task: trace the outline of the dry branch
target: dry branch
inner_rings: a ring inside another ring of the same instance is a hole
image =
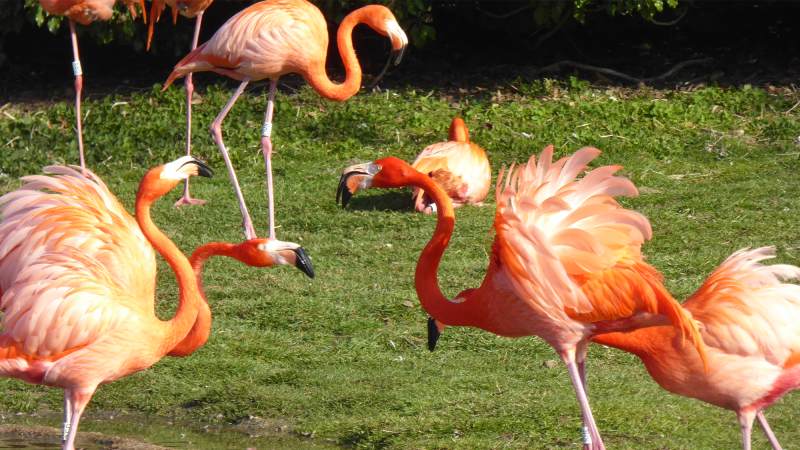
[[[705,59],[692,60],[681,62],[662,75],[656,77],[646,78],[643,79],[630,76],[612,69],[591,66],[571,61],[561,61],[539,69],[538,72],[544,72],[556,69],[562,66],[570,66],[585,70],[597,72],[614,76],[638,83],[644,83],[662,80],[673,75],[687,65],[698,64],[708,62],[713,58],[703,58]]]

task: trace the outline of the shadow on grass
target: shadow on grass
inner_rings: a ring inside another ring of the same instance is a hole
[[[393,190],[376,195],[359,197],[357,194],[351,198],[346,209],[352,210],[365,211],[376,210],[380,211],[415,212],[409,190]]]

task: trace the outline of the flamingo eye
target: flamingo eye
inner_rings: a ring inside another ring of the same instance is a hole
[[[382,170],[382,166],[378,165],[375,166],[375,167],[377,171],[381,171]]]

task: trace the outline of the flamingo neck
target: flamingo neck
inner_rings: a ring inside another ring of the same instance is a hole
[[[164,235],[153,223],[150,214],[150,207],[155,198],[147,193],[144,181],[140,186],[137,195],[135,207],[136,219],[141,231],[154,248],[169,264],[177,278],[179,290],[179,303],[176,313],[173,318],[164,323],[165,331],[165,337],[162,344],[164,354],[171,350],[177,343],[184,339],[195,321],[197,316],[200,295],[197,288],[198,282],[187,259],[171,240]]]
[[[320,67],[311,68],[304,76],[311,87],[322,97],[334,101],[341,102],[348,99],[357,93],[361,86],[362,72],[352,44],[352,32],[355,26],[361,23],[365,23],[365,13],[361,10],[356,10],[345,18],[338,29],[337,40],[340,54],[346,70],[346,78],[343,84],[335,84],[328,77],[323,60]]]
[[[666,340],[660,331],[664,330],[670,331],[672,328],[668,326],[660,327],[641,328],[633,332],[627,333],[618,332],[605,334],[593,337],[592,342],[622,350],[642,358],[653,353],[657,353],[657,349],[660,343]],[[665,341],[670,342],[671,338]]]
[[[480,307],[472,302],[457,303],[449,300],[442,293],[438,284],[438,268],[444,252],[448,245],[453,233],[455,218],[451,200],[444,190],[433,179],[414,170],[411,185],[422,189],[431,197],[437,208],[437,224],[433,235],[421,254],[415,272],[415,287],[422,306],[432,317],[447,325],[454,326],[468,326],[474,323],[473,316],[479,311]]]
[[[206,343],[210,335],[211,321],[211,311],[204,290],[202,280],[202,271],[205,261],[209,258],[215,256],[226,256],[233,257],[234,250],[234,245],[226,243],[219,243],[216,242],[203,245],[197,248],[192,254],[189,260],[197,280],[197,289],[203,301],[199,303],[196,321],[185,338],[181,341],[167,354],[168,356],[179,357],[188,356],[201,347]]]

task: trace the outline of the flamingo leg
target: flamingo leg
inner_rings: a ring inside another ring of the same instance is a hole
[[[76,115],[78,142],[80,157],[80,164],[83,175],[86,176],[86,169],[82,135],[81,97],[82,87],[82,68],[81,68],[77,42],[77,37],[75,29],[75,21],[70,18],[70,30],[74,57],[73,66],[73,71],[75,75],[76,107]]]
[[[262,128],[262,135],[261,144],[264,157],[268,188],[269,225],[269,239],[275,239],[274,200],[272,171],[271,158],[273,147],[271,141],[272,118],[274,109],[274,98],[276,93],[277,83],[277,79],[271,79],[269,96],[264,125]]]
[[[224,144],[222,140],[221,129],[221,123],[252,77],[245,77],[241,84],[232,97],[211,125],[211,133],[223,156],[236,192],[243,218],[243,227],[245,236],[247,240],[253,239],[257,237],[241,191],[239,185],[235,172]]]
[[[772,431],[763,413],[763,411],[759,411],[756,415],[758,421],[765,433],[768,439],[774,450],[782,450],[780,445]]]
[[[588,400],[588,381],[587,381],[585,360],[588,349],[588,342],[583,341],[578,344],[576,351],[577,355],[576,359],[576,363],[581,382]],[[596,433],[592,433],[591,437],[594,442],[601,442],[601,438],[598,431],[595,429]],[[591,428],[584,422],[583,426],[591,433]],[[589,450],[591,446],[585,446],[585,450]]]
[[[82,394],[75,390],[65,391],[65,396],[69,396],[69,400],[65,399],[65,405],[67,402],[71,403],[71,414],[73,421],[70,426],[66,439],[62,443],[62,450],[75,450],[74,444],[80,419],[81,416],[85,408],[92,396],[93,390],[87,394]]]
[[[751,435],[753,422],[755,418],[756,414],[751,411],[737,411],[737,418],[742,432],[742,436],[743,450],[751,450]]]
[[[64,398],[62,431],[62,441],[66,441],[70,427],[72,409],[70,400],[67,392],[65,389],[64,394]]]
[[[575,359],[575,350],[572,349],[564,352],[559,352],[559,355],[566,366],[580,405],[584,426],[582,430],[582,435],[584,446],[584,450],[605,450],[605,447],[600,436],[590,409],[588,401]]]
[[[192,96],[194,91],[194,87],[192,81],[192,73],[188,73],[185,78],[186,104],[187,111],[186,132],[186,155],[191,156],[191,135],[192,137],[191,120]],[[196,205],[201,205],[205,203],[205,200],[195,199],[191,198],[189,191],[189,179],[185,179],[184,195],[173,206]],[[196,23],[191,50],[195,50],[197,47],[203,12],[201,10],[196,17]]]

